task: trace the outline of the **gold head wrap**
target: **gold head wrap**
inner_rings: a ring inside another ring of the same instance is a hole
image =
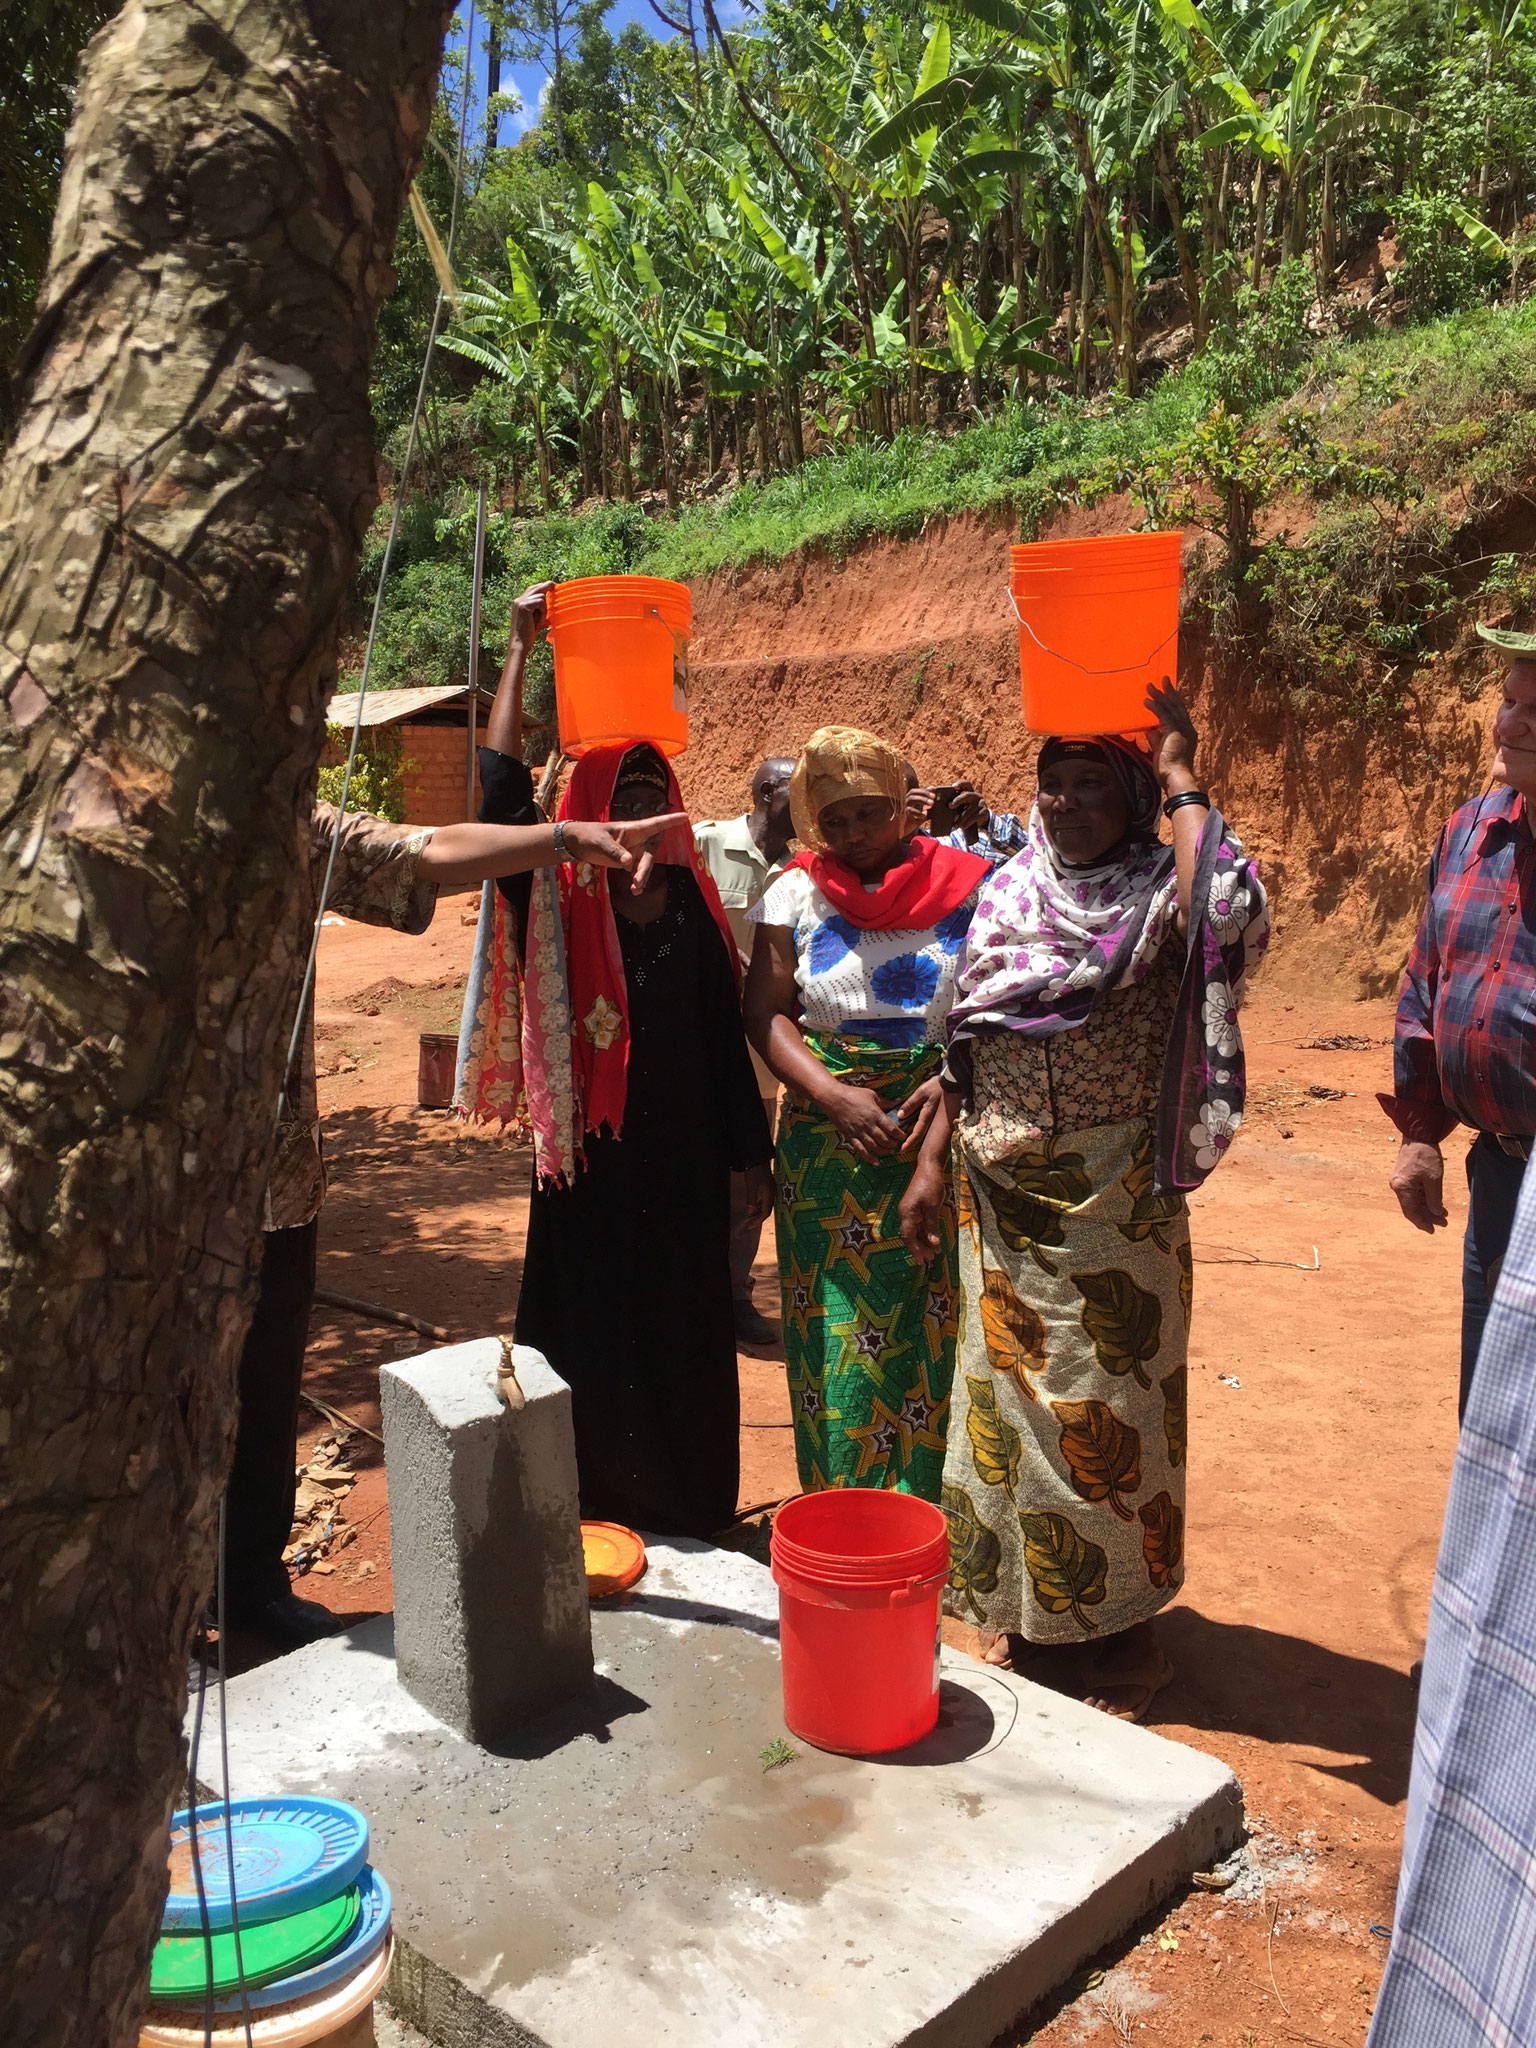
[[[819,853],[828,851],[818,823],[821,810],[834,803],[853,796],[878,796],[890,800],[899,818],[905,811],[908,778],[903,757],[893,746],[865,730],[840,726],[818,728],[810,737],[793,770],[790,785],[790,806],[797,839]]]

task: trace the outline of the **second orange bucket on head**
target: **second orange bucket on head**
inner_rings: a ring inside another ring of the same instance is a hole
[[[554,585],[548,593],[546,616],[554,657],[557,714],[562,751],[576,758],[600,747],[651,741],[667,756],[683,753],[688,742],[687,665],[692,626],[691,595],[686,585],[664,579],[634,576],[585,578]]]
[[[1177,532],[1150,532],[1013,546],[1010,596],[1018,623],[1025,723],[1033,731],[1050,735],[1145,730],[1158,722],[1144,702],[1148,687],[1165,679],[1176,682],[1182,536]]]

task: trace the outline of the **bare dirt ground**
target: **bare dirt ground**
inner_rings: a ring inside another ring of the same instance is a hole
[[[1351,2048],[1363,2039],[1384,1956],[1400,1846],[1414,1707],[1408,1666],[1418,1656],[1454,1439],[1459,1238],[1465,1190],[1451,1171],[1452,1230],[1431,1241],[1409,1231],[1385,1185],[1394,1139],[1372,1096],[1389,1081],[1388,1003],[1300,1000],[1280,980],[1259,985],[1246,1019],[1254,1099],[1239,1145],[1193,1208],[1197,1296],[1191,1358],[1188,1584],[1164,1623],[1178,1675],[1153,1708],[1152,1726],[1224,1759],[1242,1780],[1253,1839],[1247,1871],[1233,1890],[1178,1897],[1005,2041],[1225,2048]],[[322,1224],[320,1286],[411,1311],[462,1336],[510,1330],[519,1282],[529,1165],[526,1149],[458,1131],[447,1116],[415,1108],[418,1032],[455,1028],[472,936],[465,897],[446,900],[420,940],[339,924],[323,934],[319,1003],[321,1091],[332,1185]],[[356,1616],[390,1606],[387,1502],[379,1446],[359,1437],[350,1456],[361,1474],[342,1511],[359,1534],[300,1590]],[[377,1365],[429,1341],[323,1309],[315,1312],[307,1387],[319,1398],[377,1432]],[[742,1355],[744,1416],[743,1449],[743,1508],[790,1494],[796,1479],[781,1364]],[[758,1299],[773,1306],[772,1265],[763,1259]],[[306,1447],[333,1426],[306,1413]],[[1317,1039],[1365,1040],[1363,1047],[1313,1047]]]

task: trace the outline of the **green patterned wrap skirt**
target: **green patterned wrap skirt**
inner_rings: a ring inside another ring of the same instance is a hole
[[[1193,1271],[1184,1198],[1153,1193],[1152,1128],[1137,1119],[1063,1134],[983,1170],[966,1148],[963,1125],[957,1148],[962,1323],[943,1497],[952,1537],[948,1612],[983,1628],[1050,1645],[1100,1638],[1148,1619],[1173,1598],[1183,1581],[1187,1359]]]
[[[926,1268],[915,1264],[899,1237],[898,1210],[916,1160],[893,1154],[869,1166],[845,1148],[834,1125],[803,1097],[786,1090],[780,1117],[776,1159],[776,1233],[783,1305],[783,1329],[800,1483],[808,1491],[843,1486],[893,1488],[939,1502],[957,1328],[956,1228],[952,1197],[941,1214],[942,1250]],[[941,1047],[894,1049],[848,1038],[807,1032],[806,1045],[834,1076],[870,1089],[891,1113],[941,1065]]]

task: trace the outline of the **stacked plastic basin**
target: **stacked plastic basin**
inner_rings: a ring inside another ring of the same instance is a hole
[[[208,1805],[173,1816],[169,1892],[151,1965],[149,2017],[141,2029],[141,2048],[189,2048],[195,2043],[244,2048],[249,2013],[252,2048],[296,2048],[343,2038],[382,1986],[389,1970],[391,1905],[388,1887],[368,1863],[369,1831],[363,1814],[339,1801],[299,1797]]]

